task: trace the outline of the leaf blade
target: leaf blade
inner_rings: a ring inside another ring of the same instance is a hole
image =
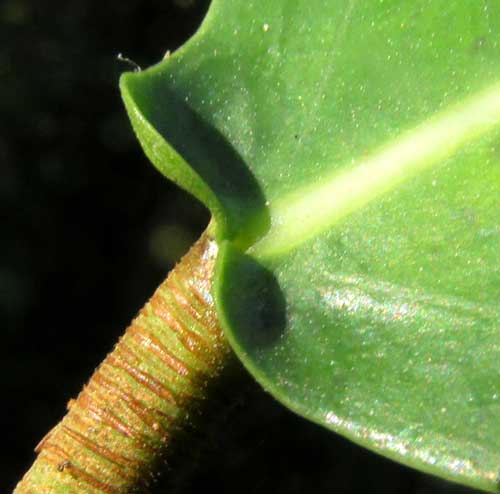
[[[345,216],[362,208],[368,203],[432,166],[438,165],[454,154],[459,149],[484,136],[498,131],[500,123],[500,84],[496,84],[457,107],[426,122],[390,143],[385,148],[366,158],[354,167],[346,166],[346,170],[331,177],[322,177],[313,184],[306,184],[300,189],[278,200],[271,210],[271,216],[274,220],[274,224],[264,238],[252,246],[248,251],[258,258],[266,257],[284,249],[292,249],[332,226]]]
[[[246,366],[267,389],[293,410],[401,462],[483,489],[498,492],[500,448],[498,289],[499,212],[498,85],[500,78],[500,12],[490,0],[450,3],[442,0],[367,2],[339,0],[332,2],[214,2],[203,28],[182,50],[153,70],[129,77],[139,82],[129,104],[136,107],[158,133],[148,147],[167,140],[196,172],[201,185],[178,181],[210,207],[219,225],[218,240],[227,243],[220,256],[216,286],[217,305],[229,340]],[[287,199],[332,176],[344,176],[359,192],[339,206],[340,186],[311,191],[306,214],[288,209]],[[376,181],[382,169],[374,166],[368,180],[354,165],[385,156],[389,145],[391,163],[408,160],[404,178]],[[414,152],[394,153],[394,144],[426,134]],[[174,179],[177,165],[167,154],[155,158],[157,167]],[[457,111],[467,117],[456,127],[452,117]]]

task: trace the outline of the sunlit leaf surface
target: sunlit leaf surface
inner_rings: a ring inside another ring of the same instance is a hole
[[[493,492],[499,491],[500,459],[499,200],[500,168],[500,6],[496,0],[448,0],[215,1],[200,30],[182,49],[147,71],[122,77],[122,91],[132,122],[149,158],[166,175],[194,194],[212,210],[221,248],[215,294],[221,319],[236,353],[260,383],[289,408],[372,449],[414,467]]]

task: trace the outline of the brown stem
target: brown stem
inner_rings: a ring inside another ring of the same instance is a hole
[[[211,285],[217,249],[216,243],[205,233],[174,269],[133,321],[114,349],[97,369],[76,400],[70,400],[67,414],[55,428],[49,432],[36,448],[38,456],[34,464],[15,489],[14,494],[118,494],[147,492],[156,478],[160,465],[195,423],[204,403],[213,393],[213,384],[218,382],[232,361],[232,354],[219,326],[211,294]]]

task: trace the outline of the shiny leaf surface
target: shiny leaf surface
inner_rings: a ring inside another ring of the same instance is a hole
[[[245,365],[265,388],[292,410],[385,455],[428,472],[494,492],[499,491],[500,441],[499,221],[500,111],[500,7],[494,0],[439,1],[283,1],[224,2],[215,0],[200,31],[180,50],[145,72],[123,76],[121,87],[130,117],[147,155],[162,172],[204,202],[213,212],[216,237],[221,244],[215,292],[219,313],[230,342]]]

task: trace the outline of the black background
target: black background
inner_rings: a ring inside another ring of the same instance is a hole
[[[205,1],[115,0],[106,2],[91,0],[0,0],[0,334],[1,443],[0,454],[0,492],[9,492],[34,458],[33,447],[63,414],[69,397],[73,398],[129,322],[181,254],[197,238],[208,221],[208,213],[197,202],[167,182],[149,165],[132,133],[118,91],[118,76],[128,68],[115,59],[120,51],[144,67],[160,60],[167,49],[174,50],[196,29],[209,3]],[[214,488],[226,493],[447,493],[471,491],[424,475],[381,458],[288,412],[254,384],[208,441],[198,466],[173,490],[186,493]]]

